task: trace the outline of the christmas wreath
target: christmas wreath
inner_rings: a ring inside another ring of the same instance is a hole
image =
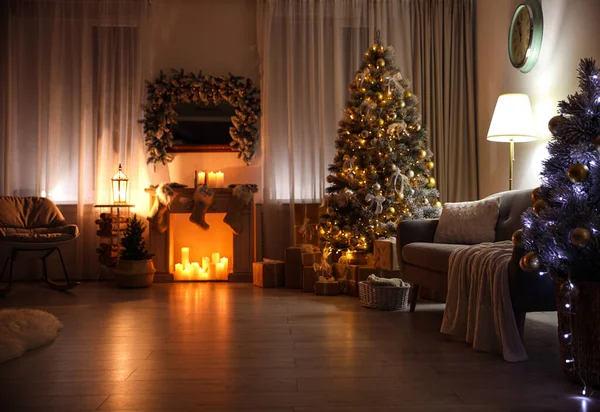
[[[142,106],[145,114],[142,121],[145,137],[145,143],[148,154],[147,163],[160,163],[165,164],[173,161],[173,155],[166,150],[173,145],[172,126],[177,123],[177,105],[184,103],[201,102],[205,104],[213,103],[218,104],[222,101],[228,101],[235,110],[235,115],[231,119],[233,126],[229,128],[232,139],[230,145],[233,150],[239,151],[238,158],[242,158],[248,166],[255,155],[255,146],[259,137],[259,131],[257,125],[260,113],[260,105],[259,90],[253,86],[252,81],[239,76],[232,75],[216,77],[208,76],[202,74],[184,73],[183,69],[179,71],[173,69],[171,75],[166,75],[161,71],[157,79],[152,82],[147,81],[147,103]]]

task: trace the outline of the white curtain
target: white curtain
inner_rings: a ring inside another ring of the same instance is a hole
[[[145,74],[141,67],[147,67],[144,54],[147,29],[146,24],[150,6],[146,0],[7,0],[7,6],[3,8],[2,56],[0,69],[4,85],[0,91],[0,195],[19,196],[46,196],[59,205],[67,219],[72,218],[80,227],[82,235],[73,254],[78,277],[96,277],[95,245],[94,204],[111,202],[110,181],[120,162],[129,178],[130,203],[147,207],[143,189],[148,183],[144,154],[142,130],[139,124]]]
[[[263,167],[264,213],[270,218],[264,220],[265,256],[282,258],[283,246],[292,242],[293,203],[321,202],[326,184],[327,168],[334,158],[336,129],[348,96],[348,85],[362,62],[364,51],[374,42],[376,30],[380,30],[383,43],[395,47],[395,63],[406,77],[411,78],[410,10],[408,0],[259,0],[257,14],[258,45],[261,64],[261,94],[263,115],[261,129]]]

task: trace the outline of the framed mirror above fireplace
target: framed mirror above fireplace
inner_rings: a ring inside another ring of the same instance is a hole
[[[173,145],[168,151],[178,153],[187,152],[231,152],[235,151],[230,144],[232,141],[230,130],[233,125],[231,119],[235,114],[234,108],[226,101],[221,101],[218,105],[211,102],[209,104],[197,103],[182,103],[176,106],[177,116],[176,118],[177,122],[172,128],[173,138]]]

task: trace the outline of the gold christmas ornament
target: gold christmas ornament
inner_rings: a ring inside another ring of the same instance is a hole
[[[413,96],[412,92],[410,90],[406,90],[404,94],[404,98],[407,99]]]
[[[427,185],[426,183],[427,188],[434,188],[436,185],[436,181],[434,177],[430,176],[429,175]]]
[[[401,192],[397,194],[397,199],[400,201],[404,200],[404,193]]]
[[[404,100],[400,100],[399,102],[398,100],[398,104],[400,108],[404,108],[406,105],[405,101]]]
[[[385,60],[383,58],[379,58],[381,59],[378,59],[376,63],[377,63],[377,66],[382,67],[386,66],[385,65]]]
[[[554,129],[560,124],[566,120],[563,116],[559,115],[558,115],[551,118],[548,124],[548,129],[549,127],[550,132],[554,133]]]
[[[390,206],[387,210],[387,213],[393,216],[394,214],[395,216],[396,211],[394,207]]]
[[[378,100],[382,100],[384,97],[384,96],[381,92],[377,92],[376,95],[376,96]]]
[[[366,93],[367,89],[364,87],[363,87],[359,90],[363,93]]]
[[[335,236],[339,235],[341,231],[342,230],[338,227],[340,226],[332,226],[331,231],[331,233]]]
[[[415,174],[413,170],[409,170],[406,172],[406,176],[411,179],[414,178]]]
[[[425,165],[426,169],[431,170],[433,169],[435,165],[433,161],[430,160],[425,163]]]
[[[540,199],[540,200],[535,201],[532,208],[534,213],[539,216],[548,205],[544,200]]]
[[[587,166],[579,163],[572,165],[568,170],[568,176],[570,180],[574,183],[581,183],[585,181],[589,176],[589,170]]]
[[[587,246],[591,243],[592,239],[591,233],[588,229],[584,228],[574,228],[570,233],[570,239],[571,243],[578,247],[582,248]]]
[[[398,115],[394,112],[387,114],[389,120],[395,120],[397,116]]]
[[[385,50],[385,49],[383,45],[379,45],[378,47],[378,51],[379,53],[383,53]]]
[[[381,118],[380,117],[377,121],[377,122],[380,127],[384,125],[385,123],[385,121]]]
[[[438,207],[442,207],[442,204],[439,200],[437,201],[433,204],[433,206]]]
[[[512,236],[512,242],[514,246],[519,248],[523,248],[523,233],[522,229],[518,229],[520,230],[515,231]]]
[[[522,270],[528,272],[532,272],[540,268],[540,263],[539,258],[536,253],[532,252],[528,252],[528,253],[524,255],[521,259],[519,263]]]
[[[417,154],[417,155],[420,160],[424,159],[427,155],[427,151],[423,149],[420,149]]]
[[[534,202],[541,199],[541,189],[542,188],[538,187],[534,189],[531,194],[532,201]]]
[[[377,51],[378,47],[378,46],[377,44],[373,44],[372,46],[372,50],[375,51]]]
[[[361,136],[366,139],[367,138],[369,137],[369,132],[368,130],[364,130],[361,132]]]

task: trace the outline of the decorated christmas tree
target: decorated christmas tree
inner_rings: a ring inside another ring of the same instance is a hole
[[[532,196],[534,203],[533,207],[523,215],[524,224],[523,235],[524,247],[528,252],[521,261],[521,266],[528,270],[542,270],[560,278],[575,277],[579,279],[600,281],[600,251],[597,240],[600,227],[600,91],[599,70],[592,59],[582,59],[579,68],[579,78],[580,90],[559,103],[559,114],[548,123],[554,139],[548,144],[549,158],[545,161],[541,177],[541,186],[533,191]]]
[[[549,158],[545,161],[541,177],[541,186],[532,192],[533,207],[523,215],[524,228],[522,234],[516,232],[512,239],[517,246],[522,245],[527,252],[520,261],[521,269],[547,274],[556,279],[560,350],[565,372],[584,385],[584,395],[588,386],[600,388],[600,359],[597,355],[600,342],[600,312],[597,305],[600,300],[600,255],[598,230],[600,226],[600,71],[592,59],[583,59],[579,66],[579,91],[559,103],[559,115],[552,118],[548,124],[554,139],[548,144]]]
[[[146,260],[152,257],[148,252],[145,246],[145,242],[143,235],[146,227],[139,218],[135,215],[128,221],[124,236],[121,240],[121,244],[122,248],[121,253],[121,259],[126,260]]]
[[[377,36],[375,43],[365,54],[364,60],[349,87],[350,97],[339,127],[335,143],[337,151],[327,179],[326,212],[320,217],[319,232],[327,246],[337,250],[372,250],[373,239],[394,237],[398,222],[404,219],[437,217],[440,213],[439,193],[435,188],[435,179],[429,174],[434,167],[433,154],[428,148],[427,133],[420,123],[420,116],[417,108],[418,98],[411,92],[409,83],[393,64],[393,51],[391,47],[385,47]]]

